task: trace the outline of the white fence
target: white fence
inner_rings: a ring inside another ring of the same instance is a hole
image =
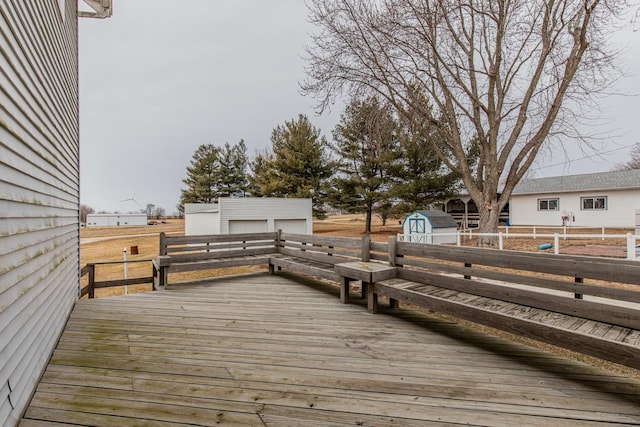
[[[635,235],[630,233],[624,234],[605,234],[605,230],[602,226],[602,233],[598,234],[567,234],[567,227],[555,227],[563,229],[563,233],[537,233],[536,227],[520,227],[520,228],[533,229],[533,233],[517,233],[509,232],[509,228],[515,227],[506,227],[506,232],[490,233],[486,233],[474,232],[470,230],[459,230],[455,233],[427,233],[397,234],[398,241],[405,242],[428,243],[433,239],[433,236],[456,236],[456,245],[461,246],[463,237],[469,239],[482,236],[497,237],[500,251],[504,248],[504,239],[511,237],[515,238],[548,239],[553,239],[553,248],[555,254],[559,254],[560,239],[588,239],[601,238],[603,241],[609,238],[622,239],[626,239],[626,258],[630,260],[639,259],[640,247],[637,247],[637,240],[640,239],[640,235]],[[539,229],[553,229],[554,227],[537,227]]]

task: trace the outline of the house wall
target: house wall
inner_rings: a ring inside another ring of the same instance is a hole
[[[633,228],[635,224],[635,212],[640,206],[640,188],[630,190],[602,190],[568,193],[524,194],[512,195],[510,202],[510,220],[512,225],[539,225],[562,226],[562,216],[564,212],[572,212],[575,220],[571,225],[580,226]],[[607,210],[581,210],[581,197],[598,197],[607,196]],[[559,198],[559,206],[557,211],[538,211],[538,199]]]
[[[286,232],[298,232],[303,227],[300,222],[304,221],[305,234],[313,234],[312,215],[312,208],[311,199],[271,198],[219,198],[220,226],[220,234],[228,234],[230,231],[230,221],[244,221],[267,220],[267,231],[276,231],[275,225],[277,221],[280,224],[287,224],[287,222],[281,220],[297,220],[294,230],[282,229]]]
[[[0,308],[0,426],[13,426],[17,424],[43,371],[78,296],[79,281],[79,179],[77,5],[75,0],[43,1],[1,0],[0,5],[0,141]]]

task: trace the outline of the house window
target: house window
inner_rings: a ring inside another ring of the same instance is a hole
[[[607,210],[607,196],[601,196],[599,197],[581,197],[581,210]]]
[[[538,210],[541,211],[555,211],[559,210],[559,199],[557,198],[554,198],[550,199],[538,199]]]

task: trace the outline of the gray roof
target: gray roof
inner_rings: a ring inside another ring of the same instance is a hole
[[[452,227],[457,228],[457,223],[455,219],[449,214],[439,210],[420,210],[412,213],[418,212],[428,218],[433,228],[445,228]]]
[[[562,193],[584,191],[625,189],[640,188],[640,169],[619,171],[553,177],[530,179],[524,179],[517,184],[512,194]]]

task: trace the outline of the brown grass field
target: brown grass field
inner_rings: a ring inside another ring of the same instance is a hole
[[[152,275],[151,259],[158,255],[159,233],[184,234],[184,220],[169,220],[167,224],[133,227],[95,227],[81,229],[81,246],[80,257],[82,266],[90,262],[123,261],[123,248],[127,248],[127,260],[149,260],[128,265],[128,277],[148,277]],[[594,358],[530,340],[472,323],[429,312],[429,314],[440,316],[492,334],[502,336],[613,371],[629,377],[640,379],[640,371],[602,361]],[[569,239],[560,241],[560,253],[568,253],[590,255],[619,256],[626,244],[624,239],[607,239],[603,241],[595,235],[593,239]],[[360,237],[364,231],[364,215],[341,215],[314,222],[314,234],[349,237]],[[262,266],[243,267],[175,274],[171,276],[171,281],[193,280],[222,275],[243,273],[251,271],[265,271]],[[373,241],[386,242],[388,237],[402,232],[399,220],[389,221],[385,226],[375,217],[370,235]],[[504,248],[511,250],[536,251],[539,244],[546,243],[549,239],[514,238],[504,239]],[[122,264],[96,266],[96,281],[124,279],[124,268]],[[96,289],[96,298],[124,294],[124,288]],[[151,285],[135,285],[128,288],[128,293],[146,292],[151,290]],[[619,229],[606,230],[608,234],[624,234],[633,230]],[[138,255],[130,255],[132,245],[138,247]],[[572,230],[572,234],[588,234],[583,230]],[[464,245],[475,245],[475,240],[463,241]],[[539,230],[538,233],[549,233],[549,230]],[[82,278],[82,285],[86,284],[87,277]],[[519,233],[532,232],[519,229]],[[591,233],[600,233],[597,229]]]

